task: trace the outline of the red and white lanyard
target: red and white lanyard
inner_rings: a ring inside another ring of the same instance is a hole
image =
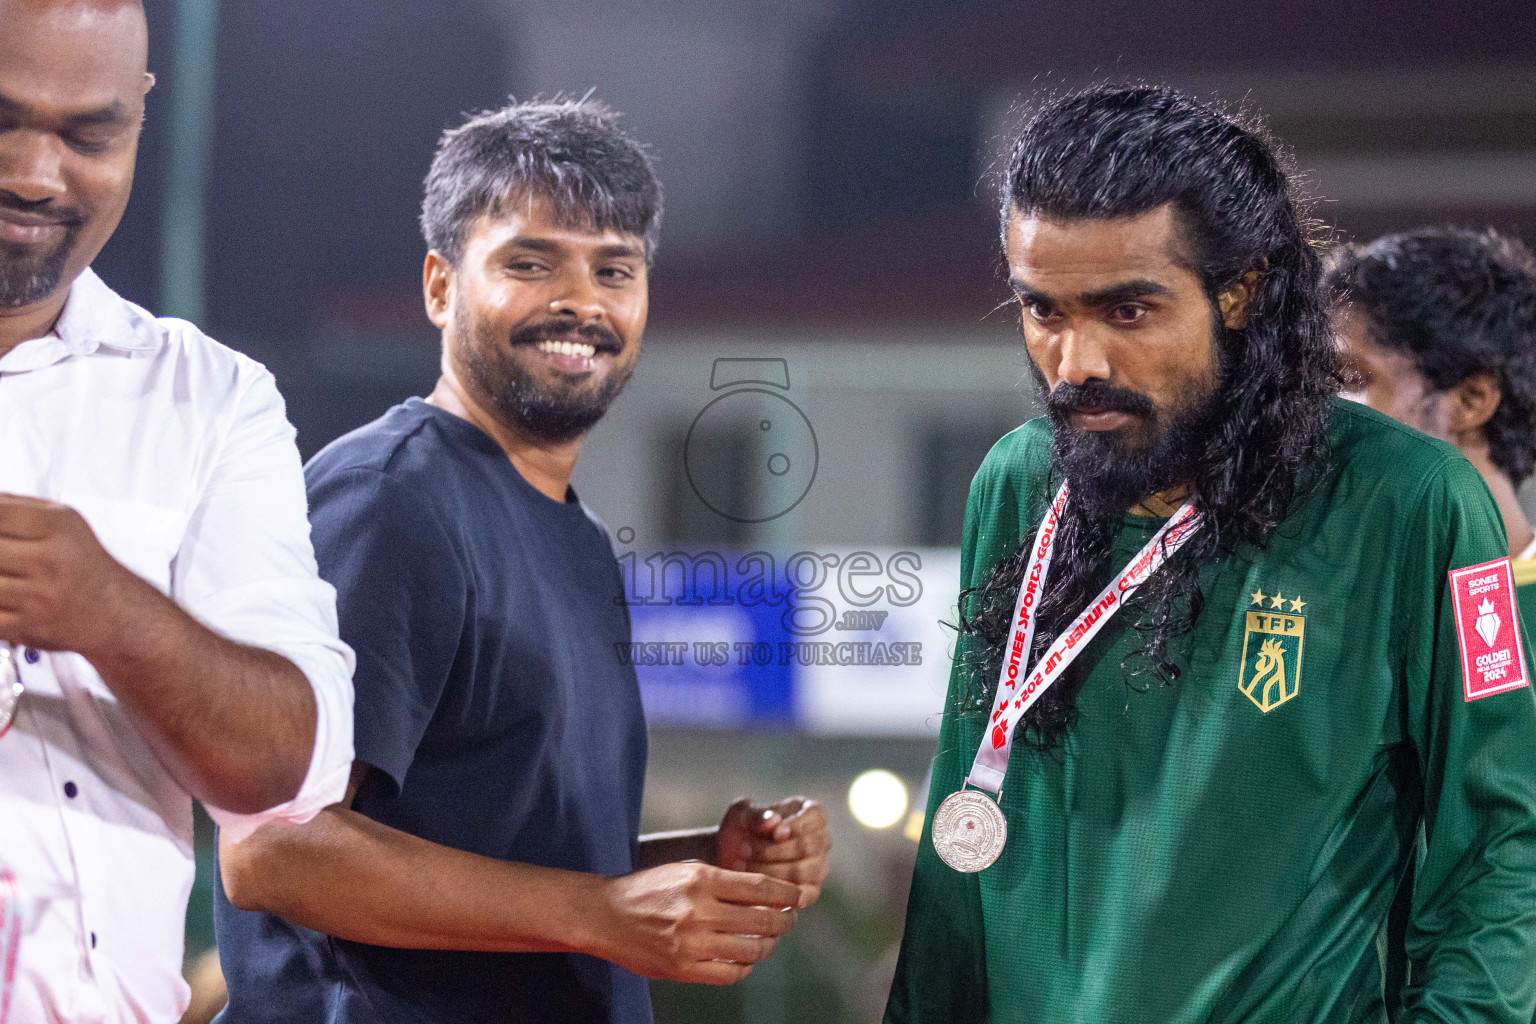
[[[1068,486],[1064,481],[1038,530],[1014,610],[1012,632],[1000,672],[994,711],[966,782],[995,794],[1000,793],[1009,762],[1015,728],[1024,714],[1062,674],[1120,607],[1199,528],[1200,522],[1192,502],[1187,502],[1166,522],[1131,561],[1057,637],[1026,677],[1024,671],[1035,634],[1039,606],[1053,553],[1057,529],[1068,498]]]

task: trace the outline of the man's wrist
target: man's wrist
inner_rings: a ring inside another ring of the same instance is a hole
[[[554,943],[576,952],[607,958],[608,943],[613,927],[614,908],[612,902],[613,880],[606,876],[588,873],[570,872],[571,882],[564,889],[564,906],[559,907],[560,912],[548,915],[554,931],[547,937]]]

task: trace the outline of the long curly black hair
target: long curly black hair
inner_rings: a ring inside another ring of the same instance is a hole
[[[1120,666],[1128,686],[1137,690],[1178,679],[1177,641],[1190,632],[1204,607],[1200,572],[1243,545],[1262,546],[1288,514],[1309,473],[1324,467],[1329,406],[1339,387],[1328,311],[1320,291],[1320,242],[1280,150],[1257,123],[1169,88],[1100,86],[1055,100],[1035,113],[1012,148],[1002,195],[1003,229],[1014,212],[1063,220],[1127,218],[1171,204],[1187,237],[1183,239],[1215,313],[1218,296],[1250,271],[1260,273],[1243,330],[1227,330],[1216,316],[1221,381],[1187,460],[1187,487],[1204,525],[1140,591],[1126,611],[1142,643]],[[1108,579],[1111,544],[1125,513],[1093,513],[1068,501],[1039,618],[1033,654],[1037,657]],[[961,593],[959,651],[971,675],[959,712],[989,711],[1032,530],[1019,549],[998,563],[980,585]],[[1061,745],[1074,722],[1084,671],[1076,665],[1034,705],[1019,727],[1018,741],[1044,750]],[[1042,508],[1061,479],[1055,468],[1037,506]]]
[[[1444,226],[1385,236],[1368,244],[1342,246],[1332,254],[1324,278],[1325,292],[1336,306],[1349,306],[1364,314],[1377,343],[1407,354],[1436,391],[1450,390],[1477,373],[1487,373],[1498,382],[1503,399],[1483,429],[1491,461],[1519,487],[1536,469],[1536,260],[1519,240],[1494,232]]]

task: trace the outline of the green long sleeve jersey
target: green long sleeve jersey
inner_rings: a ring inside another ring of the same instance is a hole
[[[985,712],[955,712],[969,681],[958,667],[952,674],[897,972],[885,1017],[888,1024],[1190,1022],[1531,1021],[1536,999],[1536,711],[1529,656],[1511,600],[1503,525],[1481,477],[1456,451],[1352,402],[1337,402],[1330,417],[1330,467],[1261,550],[1242,549],[1206,570],[1204,612],[1176,652],[1181,674],[1173,685],[1129,685],[1121,662],[1140,645],[1125,611],[1082,653],[1078,719],[1063,749],[1044,754],[1017,744],[1000,798],[1010,836],[998,862],[975,876],[951,871],[932,850],[931,824],[938,802],[962,786],[981,737]],[[964,533],[962,585],[973,586],[1036,529],[1050,498],[1050,423],[1035,419],[1001,439],[972,482]],[[1117,566],[1130,559],[1161,522],[1128,515],[1114,547]],[[1460,579],[1472,602],[1458,610],[1453,570],[1497,563]]]
[[[1523,622],[1527,625],[1527,633],[1536,628],[1536,558],[1517,560],[1512,563],[1517,591],[1517,597]]]

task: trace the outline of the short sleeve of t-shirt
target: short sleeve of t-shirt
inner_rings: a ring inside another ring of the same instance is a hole
[[[466,586],[461,562],[438,515],[411,490],[376,468],[322,468],[312,463],[308,477],[314,547],[321,575],[336,588],[340,631],[356,652],[355,750],[357,758],[384,771],[399,791],[451,671],[464,618]]]

